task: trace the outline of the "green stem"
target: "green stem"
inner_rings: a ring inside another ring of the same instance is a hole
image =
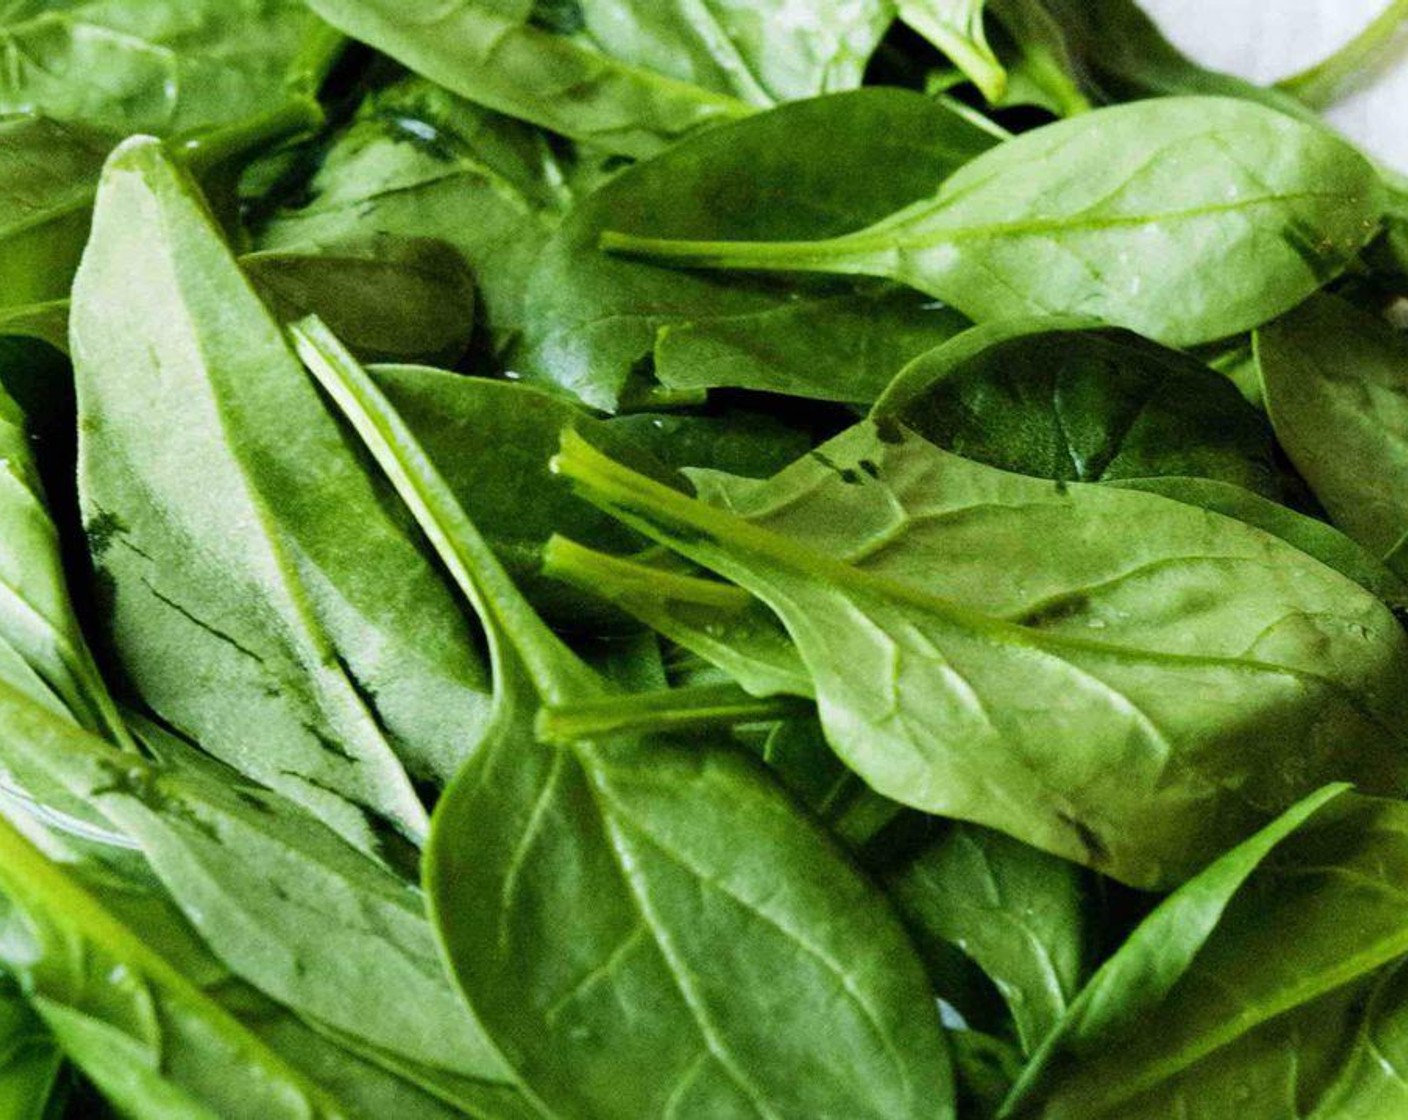
[[[169,148],[197,178],[203,178],[230,162],[242,159],[251,153],[296,136],[315,131],[324,124],[323,110],[312,95],[302,94],[294,97],[269,113],[221,128],[196,133],[171,143]]]
[[[359,364],[320,320],[310,316],[289,328],[302,361],[352,425],[411,512],[462,592],[481,616],[485,628],[513,647],[543,698],[554,701],[599,693],[602,687],[596,675],[563,645],[525,600],[398,413]]]
[[[756,698],[733,684],[657,691],[541,709],[537,718],[536,733],[544,741],[564,746],[612,735],[654,732],[678,732],[781,720],[811,711],[811,705],[791,697]]]
[[[683,604],[691,604],[736,614],[746,610],[754,603],[753,596],[743,588],[717,581],[682,575],[593,550],[564,537],[553,535],[543,551],[543,569],[545,574],[599,594],[610,600],[645,598]]]
[[[649,237],[616,230],[605,230],[599,237],[599,247],[604,251],[666,263],[708,268],[772,271],[863,272],[862,260],[847,250],[845,237],[807,241],[713,241]]]
[[[1325,109],[1342,94],[1349,83],[1372,67],[1391,45],[1395,35],[1408,18],[1408,0],[1395,0],[1344,46],[1329,57],[1304,71],[1278,82],[1277,87],[1314,109]]]

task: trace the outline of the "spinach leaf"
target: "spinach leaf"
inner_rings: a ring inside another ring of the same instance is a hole
[[[859,85],[865,63],[891,20],[889,5],[878,0],[818,0],[801,11],[782,0],[745,4],[732,1],[705,9],[680,1],[647,3],[640,0],[573,0],[551,7],[560,17],[543,19],[544,6],[479,0],[392,2],[388,0],[311,0],[310,6],[331,23],[458,94],[500,112],[619,153],[641,157],[702,126],[746,115],[755,108]]]
[[[243,255],[239,262],[264,299],[280,318],[290,322],[315,312],[341,330],[358,354],[371,361],[428,361],[452,364],[468,350],[474,324],[475,286],[463,259],[448,245],[433,240],[385,238],[368,247],[321,253],[268,250]]]
[[[1237,893],[1271,852],[1330,802],[1346,795],[1347,786],[1332,785],[1313,792],[1249,838],[1227,851],[1158,906],[1090,980],[1022,1075],[1003,1112],[1018,1112],[1033,1099],[1032,1093],[1064,1055],[1091,1056],[1138,1025],[1189,972],[1198,955],[1213,936]]]
[[[1069,57],[1074,58],[1083,83],[1105,100],[1130,100],[1154,96],[1207,95],[1247,99],[1307,121],[1318,120],[1314,113],[1295,97],[1275,88],[1260,86],[1237,77],[1204,68],[1188,59],[1164,37],[1157,25],[1134,0],[1040,0],[1063,30]]]
[[[394,410],[325,329],[314,323],[297,330],[301,354],[388,472],[485,623],[496,673],[496,723],[439,803],[426,862],[427,891],[448,960],[474,1011],[531,1096],[557,1116],[694,1114],[952,1117],[950,1063],[913,953],[880,899],[821,831],[738,752],[658,737],[605,739],[558,749],[535,742],[531,722],[536,707],[599,697],[606,683],[568,652],[531,612]]]
[[[141,936],[100,903],[70,872],[50,862],[0,818],[0,955],[0,963],[17,978],[30,1002],[67,1053],[122,1111],[140,1117],[309,1118],[353,1115],[245,1027],[200,984],[148,946],[157,931],[147,927]]]
[[[88,233],[94,182],[113,141],[111,137],[89,129],[34,117],[18,117],[0,121],[0,299],[6,308],[65,297]]]
[[[0,41],[7,63],[0,78],[0,113],[37,113],[57,120],[81,122],[124,135],[141,132],[169,136],[233,122],[263,113],[285,100],[312,93],[340,49],[340,39],[296,0],[146,0],[140,5],[115,4],[101,0],[19,0],[0,11]]]
[[[1166,98],[1099,110],[1027,132],[974,160],[943,183],[935,194],[861,230],[811,241],[673,240],[669,229],[650,236],[610,229],[601,234],[602,247],[646,259],[711,268],[824,272],[880,276],[910,284],[979,320],[1033,314],[1088,314],[1174,346],[1208,342],[1255,326],[1294,306],[1340,272],[1375,234],[1386,203],[1374,166],[1344,141],[1321,129],[1249,102],[1223,98]]]
[[[990,830],[960,822],[945,827],[909,860],[885,875],[886,890],[922,952],[941,955],[956,946],[973,959],[993,981],[1009,1006],[1024,1051],[1031,1054],[1060,1021],[1082,984],[1091,946],[1086,909],[1086,882],[1080,868]]]
[[[672,549],[743,585],[779,614],[813,680],[823,723],[836,752],[878,792],[916,808],[981,823],[1140,887],[1176,883],[1315,785],[1344,776],[1385,792],[1402,788],[1405,715],[1394,682],[1407,668],[1408,642],[1393,615],[1356,585],[1259,530],[1175,502],[1103,486],[1044,483],[961,460],[895,425],[863,423],[767,483],[743,485],[695,475],[706,495],[734,512],[686,498],[618,465],[569,433],[554,464],[588,497]],[[987,562],[1003,555],[1007,574],[993,581]]]
[[[515,365],[531,376],[553,382],[598,409],[616,409],[641,364],[668,389],[695,390],[729,386],[849,402],[871,402],[903,363],[952,336],[967,321],[899,288],[871,282],[743,279],[681,274],[598,252],[603,230],[614,229],[696,238],[811,238],[838,235],[927,196],[939,182],[994,143],[993,136],[941,105],[906,91],[870,88],[787,106],[698,136],[617,176],[579,204],[544,250],[527,292],[527,342]],[[826,146],[799,145],[797,136],[826,136]]]
[[[913,361],[886,391],[871,413],[874,417],[895,419],[941,447],[1002,469],[1058,480],[1092,482],[1171,475],[1212,478],[1275,498],[1279,496],[1270,429],[1227,380],[1188,356],[1155,345],[1130,332],[1046,318],[988,323]]]
[[[1215,893],[1216,923],[1191,957],[1168,953],[1173,922],[1157,910],[1081,997],[1070,1024],[1056,1036],[1059,1046],[1038,1068],[1046,1079],[1036,1114],[1051,1118],[1161,1115],[1188,1098],[1220,1099],[1233,1081],[1261,1088],[1239,1104],[1239,1114],[1256,1118],[1360,1116],[1356,1095],[1383,1083],[1382,1056],[1376,1076],[1362,1082],[1365,1061],[1375,1058],[1370,1032],[1394,1027],[1408,1010],[1402,1003],[1401,965],[1408,939],[1400,908],[1407,822],[1401,803],[1341,794],[1254,860],[1246,853],[1228,860],[1254,866],[1230,895],[1197,879],[1186,888]],[[1156,953],[1163,957],[1158,983],[1136,988]],[[1289,1088],[1277,1080],[1293,1067],[1297,1073]],[[1182,890],[1165,907],[1185,906]],[[1127,970],[1117,988],[1112,973]]]
[[[642,542],[550,475],[546,466],[565,427],[580,427],[619,455],[668,482],[677,466],[710,466],[733,473],[764,476],[775,472],[810,445],[804,434],[764,415],[740,410],[709,416],[635,414],[600,421],[569,401],[527,384],[467,377],[421,366],[379,366],[373,371],[379,388],[387,394],[459,501],[485,535],[495,553],[537,609],[556,624],[579,631],[612,623],[596,596],[572,595],[562,583],[542,577],[542,551],[553,532],[565,532],[605,549],[628,549]]]
[[[157,142],[137,137],[118,148],[104,172],[91,238],[74,289],[71,326],[80,416],[80,489],[105,629],[133,689],[157,713],[217,757],[306,806],[358,846],[373,852],[388,829],[418,842],[428,820],[409,778],[447,779],[487,718],[487,685],[474,638],[437,573],[328,411],[217,232],[195,187]]]
[[[25,418],[10,398],[0,391],[0,650],[0,677],[51,709],[64,711],[86,726],[124,744],[128,742],[121,719],[102,680],[70,603],[58,533],[50,516],[28,442]]]
[[[0,721],[8,730],[0,751],[5,767],[46,774],[50,782],[89,805],[140,844],[155,873],[213,952],[244,980],[290,1008],[404,1060],[461,1077],[503,1083],[507,1074],[444,975],[419,893],[359,853],[287,801],[211,767],[190,764],[191,751],[168,738],[160,743],[165,760],[153,764],[113,750],[13,694],[0,693]]]
[[[1256,333],[1256,353],[1267,410],[1281,445],[1339,528],[1408,577],[1408,557],[1403,556],[1408,529],[1408,452],[1408,406],[1403,399],[1408,383],[1408,340],[1381,320],[1333,297],[1322,295]]]
[[[571,162],[555,153],[538,130],[483,109],[421,79],[406,79],[370,94],[348,126],[331,140],[302,197],[271,214],[256,230],[256,247],[265,251],[374,252],[383,239],[430,238],[448,243],[465,258],[481,295],[493,350],[505,351],[521,332],[523,289],[534,261],[571,199]]]
[[[4,977],[0,975],[0,1115],[9,1120],[45,1120],[57,1098],[62,1057],[41,1021],[24,1002]]]

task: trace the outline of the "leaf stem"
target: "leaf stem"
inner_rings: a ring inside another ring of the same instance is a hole
[[[545,574],[599,594],[610,600],[641,596],[735,613],[747,610],[755,600],[749,592],[732,584],[669,572],[630,560],[597,551],[555,534],[544,548],[543,569]]]
[[[677,732],[775,721],[806,714],[812,705],[792,697],[756,698],[732,683],[636,694],[541,709],[538,715],[536,728],[539,739],[562,746],[610,735],[649,732]]]

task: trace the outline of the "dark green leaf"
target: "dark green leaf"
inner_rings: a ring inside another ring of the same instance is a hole
[[[929,197],[863,230],[815,241],[678,240],[659,224],[649,237],[630,227],[603,233],[602,246],[639,257],[711,268],[823,272],[879,276],[908,283],[978,320],[1038,314],[1087,314],[1176,346],[1205,342],[1250,329],[1294,306],[1340,272],[1375,235],[1385,207],[1384,191],[1373,166],[1349,144],[1323,129],[1246,101],[1224,98],[1165,98],[1105,109],[1027,132],[969,163]]]
[[[1061,1019],[1084,980],[1092,935],[1087,926],[1085,878],[1080,868],[993,831],[959,822],[944,828],[912,858],[885,876],[886,890],[922,952],[943,954],[952,945],[973,959],[993,981],[1008,1004],[1024,1050],[1031,1054]]]
[[[1226,379],[1185,355],[1155,345],[1129,332],[1047,318],[984,324],[911,363],[880,399],[871,415],[897,420],[943,448],[1002,469],[1053,479],[1090,482],[1173,475],[1212,478],[1275,498],[1279,496],[1269,427]]]
[[[38,113],[58,120],[77,121],[122,134],[143,132],[171,136],[258,115],[287,99],[313,92],[339,47],[339,39],[297,0],[147,0],[135,5],[93,0],[17,0],[0,10],[0,37],[7,63],[0,78],[0,113]]]
[[[1388,793],[1404,788],[1404,694],[1396,683],[1408,669],[1408,640],[1394,617],[1362,589],[1269,534],[1179,503],[1104,486],[1046,483],[960,460],[895,425],[858,425],[764,485],[695,475],[706,497],[729,504],[732,514],[687,498],[620,467],[569,433],[556,465],[590,497],[651,537],[751,590],[782,618],[814,682],[821,716],[836,752],[880,793],[917,808],[982,823],[1136,885],[1175,883],[1324,780],[1347,777]],[[992,578],[993,556],[1003,557],[1004,577]]]
[[[678,1115],[952,1117],[949,1062],[916,959],[876,894],[817,827],[736,751],[658,738],[602,740],[559,749],[534,742],[530,720],[540,702],[559,704],[602,696],[606,685],[562,647],[533,615],[395,412],[324,328],[311,324],[300,331],[301,352],[391,476],[486,624],[496,669],[497,722],[438,805],[426,873],[431,905],[449,961],[476,1014],[531,1095],[562,1117]]]
[[[754,108],[857,86],[869,56],[892,18],[887,2],[819,0],[800,10],[781,0],[703,10],[681,1],[579,0],[569,7],[502,3],[495,0],[313,0],[310,6],[328,21],[456,93],[488,107],[610,150],[638,157],[702,126],[746,115]]]
[[[1402,575],[1408,575],[1408,563],[1403,542],[1408,536],[1408,350],[1408,338],[1375,317],[1331,296],[1315,299],[1257,333],[1257,356],[1266,406],[1281,445],[1337,525]]]
[[[814,238],[842,234],[925,197],[942,180],[995,142],[990,134],[929,99],[898,90],[869,89],[792,105],[698,137],[618,176],[580,204],[547,247],[529,287],[527,344],[519,365],[530,375],[552,381],[595,407],[614,410],[641,362],[666,388],[692,390],[731,386],[843,401],[870,402],[905,362],[953,335],[966,321],[900,288],[871,282],[744,279],[689,275],[602,255],[597,246],[607,229],[695,238]],[[825,147],[798,145],[797,136],[826,136]]]
[[[433,567],[319,396],[213,226],[192,183],[155,141],[135,139],[118,149],[105,171],[90,242],[75,287],[72,328],[81,428],[81,491],[105,627],[133,687],[153,709],[212,753],[306,806],[364,849],[377,850],[377,830],[387,825],[415,841],[423,837],[427,817],[408,776],[445,780],[471,746],[487,715],[486,685],[473,634]]]

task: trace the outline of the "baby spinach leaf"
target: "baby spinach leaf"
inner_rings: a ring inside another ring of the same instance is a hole
[[[122,134],[144,132],[169,136],[258,115],[287,98],[312,93],[340,47],[340,39],[297,0],[146,0],[140,5],[115,4],[101,0],[17,0],[0,12],[0,41],[7,63],[0,78],[0,113],[38,113],[58,120],[77,121]]]
[[[947,302],[976,320],[1039,314],[1087,314],[1175,346],[1207,342],[1254,327],[1294,306],[1340,272],[1376,232],[1386,203],[1375,168],[1351,146],[1323,129],[1249,102],[1225,98],[1165,98],[1099,110],[1024,133],[976,159],[943,183],[935,194],[861,230],[811,241],[672,240],[673,231],[605,230],[602,247],[646,259],[720,269],[807,271],[879,276],[900,281]]]
[[[35,117],[15,117],[0,121],[0,299],[6,307],[37,303],[65,297],[88,233],[95,180],[114,138],[94,130]]]
[[[1161,946],[1169,967],[1154,987],[1134,987],[1138,977],[1126,973],[1119,988],[1107,982],[1096,990],[1107,999],[1105,1012],[1096,1011],[1099,996],[1080,997],[1081,1018],[1057,1036],[1059,1062],[1048,1057],[1042,1067],[1048,1079],[1035,1114],[1055,1118],[1167,1114],[1190,1096],[1216,1099],[1233,1078],[1271,1089],[1272,1077],[1299,1066],[1293,1090],[1253,1094],[1239,1105],[1239,1114],[1257,1118],[1360,1115],[1341,1071],[1373,1055],[1363,1030],[1383,1027],[1384,998],[1401,1003],[1402,985],[1380,971],[1402,959],[1408,946],[1401,905],[1407,820],[1401,803],[1344,794],[1304,821],[1263,855],[1219,909],[1216,923],[1190,959],[1167,961],[1167,921]],[[1161,907],[1106,967],[1138,969],[1154,947]],[[1164,906],[1179,906],[1181,891]]]
[[[42,1022],[24,1002],[4,977],[0,976],[0,1115],[9,1120],[45,1120],[57,1100],[62,1057]]]
[[[312,0],[310,6],[328,21],[463,97],[576,139],[631,156],[647,155],[700,126],[747,115],[753,108],[858,86],[866,63],[893,15],[882,0],[817,0],[802,11],[782,0],[700,7],[679,1],[647,3],[640,0],[569,0],[561,5],[504,4],[488,0],[390,2],[386,0]]]
[[[369,361],[427,361],[453,364],[467,351],[474,327],[475,286],[464,261],[453,248],[437,240],[388,238],[363,248],[349,248],[327,253],[268,250],[242,255],[240,264],[277,316],[289,322],[315,312],[341,331],[353,348]]]
[[[1408,382],[1408,340],[1381,320],[1334,297],[1322,295],[1256,333],[1256,352],[1266,406],[1280,443],[1334,521],[1343,531],[1408,577],[1408,494],[1408,450],[1408,405],[1403,398]]]
[[[934,945],[940,953],[955,945],[977,963],[1000,990],[1011,1011],[1024,1051],[1032,1053],[1063,1016],[1081,986],[1090,949],[1085,877],[1079,868],[991,830],[955,822],[945,828],[910,859],[884,877],[886,891],[923,953]]]
[[[1170,43],[1136,0],[1039,0],[1062,30],[1067,54],[1085,85],[1104,100],[1130,100],[1153,96],[1208,95],[1247,99],[1314,123],[1319,118],[1295,97],[1273,87],[1265,87],[1195,64]]]
[[[68,1054],[121,1110],[137,1117],[248,1118],[268,1119],[354,1116],[247,1029],[205,989],[147,946],[155,930],[140,936],[106,908],[68,872],[45,858],[0,818],[0,929],[0,963],[17,978],[30,1002]]]
[[[1330,785],[1309,795],[1251,836],[1225,853],[1174,893],[1149,915],[1086,985],[1023,1074],[1005,1105],[1004,1114],[1020,1112],[1052,1067],[1065,1055],[1092,1056],[1146,1018],[1190,970],[1196,958],[1216,931],[1234,897],[1270,853],[1330,802],[1346,795],[1348,786]]]
[[[985,0],[898,0],[898,17],[946,54],[978,88],[989,103],[1001,103],[1006,91],[1007,77],[1005,69],[988,42],[984,25]]]
[[[743,585],[779,614],[813,679],[823,724],[836,752],[880,793],[916,808],[989,825],[1052,853],[1090,864],[1128,884],[1150,886],[1177,882],[1325,779],[1348,777],[1389,793],[1405,781],[1401,692],[1391,683],[1407,670],[1408,642],[1393,615],[1354,584],[1258,529],[1147,494],[1025,479],[953,457],[896,425],[865,423],[829,443],[767,484],[738,485],[696,476],[706,496],[729,505],[734,513],[692,500],[621,467],[569,432],[555,466],[588,496],[663,544]],[[1006,577],[993,581],[986,558],[1003,555]]]
[[[382,239],[431,238],[450,244],[468,263],[482,299],[493,349],[503,352],[521,332],[523,289],[534,261],[570,200],[571,164],[555,153],[539,130],[483,109],[421,79],[406,79],[370,94],[351,123],[332,139],[302,198],[278,210],[257,229],[256,244],[262,250],[320,250],[335,254],[373,251]]]
[[[155,140],[132,139],[117,150],[104,173],[90,242],[73,293],[72,334],[80,416],[80,488],[105,628],[133,688],[158,714],[214,755],[307,807],[362,849],[375,851],[384,825],[415,841],[423,837],[427,818],[408,776],[445,780],[468,749],[487,714],[486,684],[475,641],[444,585],[302,371],[279,329],[221,240],[192,183]]]
[[[952,336],[967,321],[891,284],[689,276],[598,252],[598,241],[608,228],[694,238],[819,238],[844,233],[928,195],[936,183],[994,144],[993,136],[932,100],[896,89],[868,89],[787,106],[688,140],[662,155],[623,172],[578,205],[546,248],[527,290],[527,344],[516,365],[532,376],[552,381],[595,407],[614,410],[642,361],[666,388],[695,390],[729,386],[852,402],[872,401],[901,364]],[[825,135],[825,148],[796,144],[796,136]]]
[[[607,685],[566,650],[531,612],[394,410],[324,328],[312,323],[298,330],[300,351],[393,480],[486,625],[496,674],[496,723],[439,803],[427,857],[426,888],[448,960],[475,1013],[534,1099],[557,1116],[692,1114],[952,1117],[949,1060],[911,950],[877,895],[817,827],[738,752],[660,738],[616,738],[556,748],[535,742],[531,722],[536,707],[600,697]]]
[[[871,415],[895,419],[941,447],[1002,469],[1051,479],[1091,482],[1170,475],[1213,478],[1274,498],[1279,496],[1270,431],[1263,419],[1226,379],[1195,360],[1126,331],[1044,318],[995,322],[976,327],[909,364],[877,403]]]
[[[211,949],[243,979],[294,1010],[405,1060],[462,1077],[504,1082],[507,1074],[444,974],[418,891],[344,844],[338,837],[283,799],[212,768],[189,765],[181,748],[168,739],[161,745],[168,759],[155,765],[112,750],[12,693],[0,693],[0,722],[8,729],[0,754],[4,764],[46,774],[51,782],[91,806],[141,845],[156,874]]]

